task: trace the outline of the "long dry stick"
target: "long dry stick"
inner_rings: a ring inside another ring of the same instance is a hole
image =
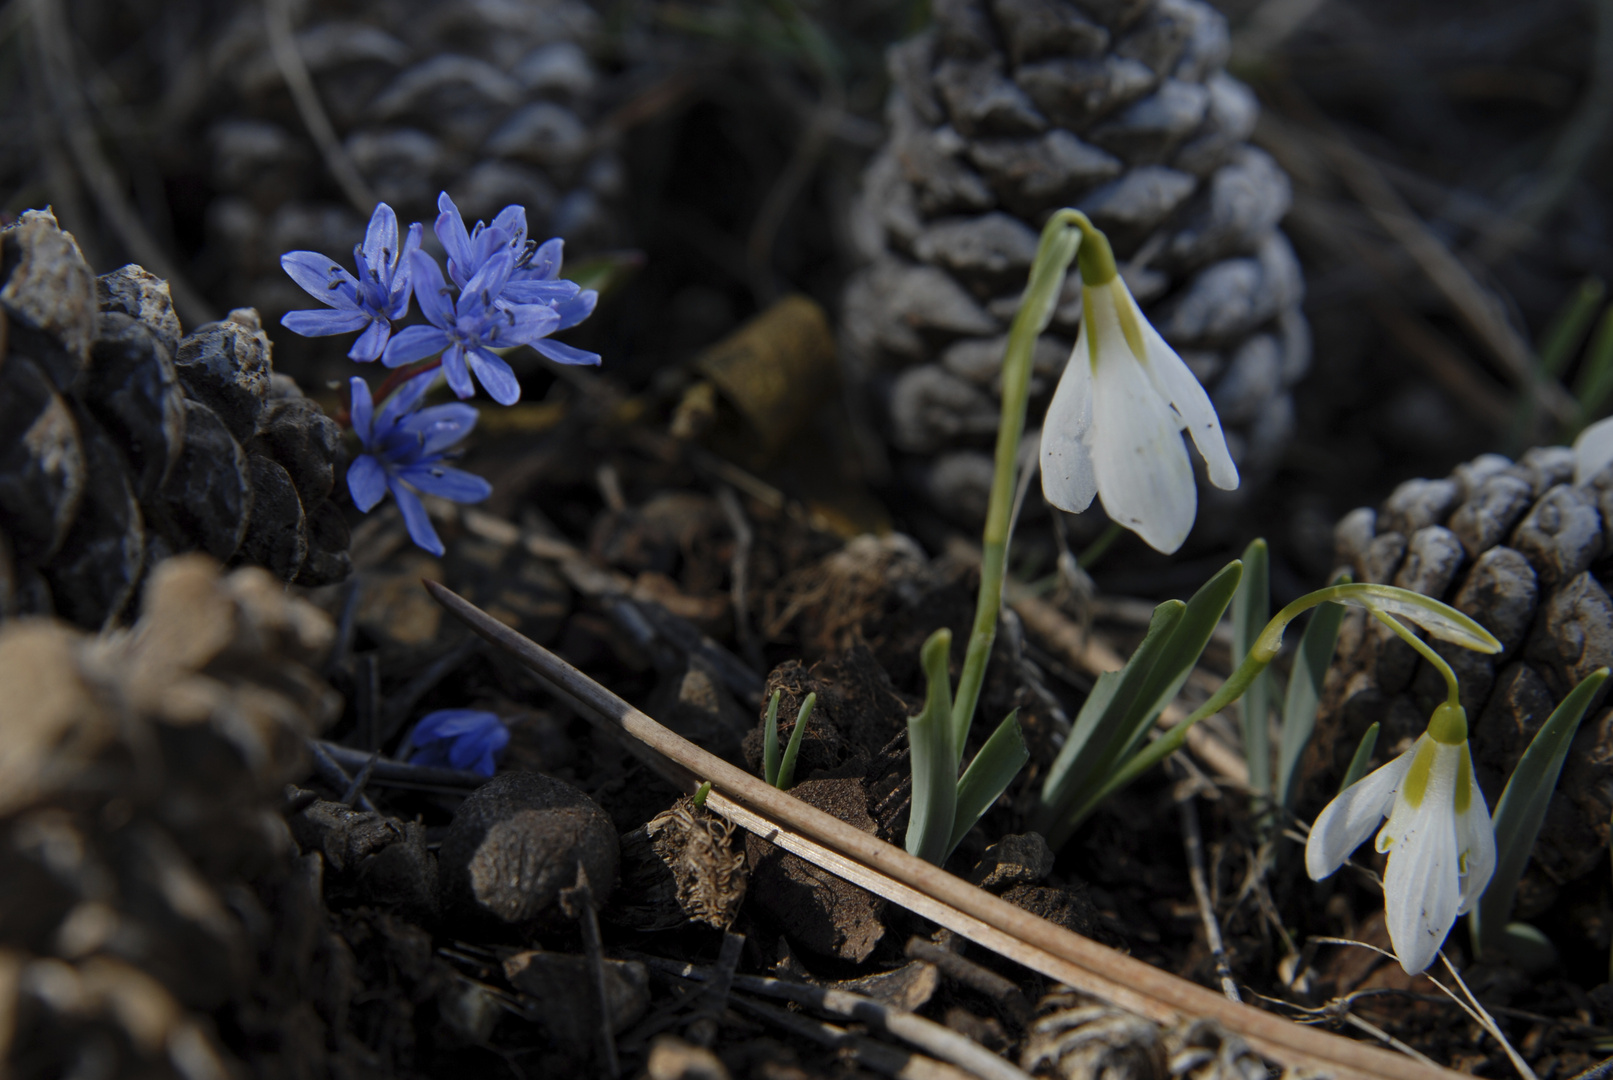
[[[1373,1047],[1293,1024],[1133,959],[1038,917],[784,793],[675,734],[586,675],[438,583],[425,581],[428,592],[451,613],[488,641],[511,654],[583,712],[632,737],[642,758],[663,758],[662,771],[685,791],[694,792],[704,780],[713,784],[706,806],[775,844],[1048,977],[1157,1022],[1171,1024],[1181,1017],[1210,1018],[1245,1038],[1259,1052],[1287,1067],[1323,1070],[1338,1080],[1450,1080],[1460,1074],[1428,1067]]]

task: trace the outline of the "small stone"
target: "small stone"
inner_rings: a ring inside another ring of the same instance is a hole
[[[137,493],[142,499],[151,497],[161,486],[184,451],[184,397],[170,353],[150,325],[118,310],[97,315],[98,328],[90,365],[81,377],[78,396],[94,416],[116,437],[135,472]]]
[[[1005,836],[988,846],[978,863],[968,876],[969,881],[981,888],[993,891],[1000,891],[1013,886],[1035,884],[1045,878],[1054,866],[1054,854],[1044,838],[1038,832]]]
[[[1548,590],[1588,569],[1604,550],[1603,525],[1593,492],[1559,483],[1541,497],[1512,533],[1511,546],[1524,555],[1534,567],[1542,586]]]
[[[1245,340],[1236,350],[1225,374],[1215,387],[1212,399],[1223,424],[1246,424],[1256,419],[1282,388],[1282,357],[1276,340],[1270,334],[1257,334]]]
[[[1000,60],[994,57],[982,60],[945,59],[936,67],[933,80],[956,130],[968,137],[995,135],[1004,136],[1035,134],[1047,129],[1047,119],[1040,114],[1021,88],[1002,74]]]
[[[1101,56],[1108,47],[1110,36],[1107,30],[1092,21],[1068,0],[992,0],[992,8],[1005,38],[1010,60],[1016,66],[1028,61],[1053,56],[1085,58]]]
[[[1170,156],[1179,143],[1199,127],[1208,108],[1209,92],[1199,84],[1168,79],[1161,83],[1156,92],[1135,102],[1114,117],[1093,128],[1088,137],[1094,144],[1119,156],[1134,165],[1160,164]]]
[[[181,324],[175,311],[167,282],[136,264],[129,264],[96,278],[96,290],[99,309],[102,313],[115,312],[124,314],[142,323],[156,336],[170,356],[177,350],[182,334]]]
[[[236,556],[240,561],[263,566],[287,583],[295,579],[307,554],[308,545],[305,514],[294,484],[286,470],[269,458],[256,453],[248,455],[248,466],[253,494],[251,517]]]
[[[1054,124],[1079,132],[1115,110],[1144,95],[1156,85],[1157,76],[1141,62],[1111,55],[1095,59],[1061,58],[1037,61],[1020,65],[1014,75],[1015,81]]]
[[[1083,142],[1069,132],[1059,128],[1037,139],[989,139],[972,142],[968,149],[969,156],[1010,209],[1021,216],[1032,217],[1045,210],[1071,204],[1088,191],[1119,176],[1125,167],[1114,155]]]
[[[1162,258],[1166,265],[1181,267],[1199,266],[1227,256],[1246,254],[1256,249],[1261,239],[1272,231],[1289,208],[1292,194],[1287,176],[1269,155],[1250,147],[1240,148],[1229,163],[1214,172],[1179,229],[1175,232]]]
[[[1400,484],[1385,502],[1380,519],[1383,528],[1409,534],[1427,526],[1444,522],[1458,502],[1458,484],[1450,479],[1439,480],[1411,479]]]
[[[1199,129],[1180,147],[1171,163],[1173,167],[1202,177],[1208,175],[1221,165],[1235,149],[1241,147],[1251,136],[1258,120],[1259,108],[1258,100],[1248,87],[1223,72],[1217,72],[1204,82],[1209,95],[1204,121]],[[1179,73],[1177,78],[1188,78]]]
[[[594,984],[594,970],[586,956],[535,950],[515,954],[504,961],[504,976],[522,993],[534,999],[534,1014],[553,1038],[584,1050],[597,1041],[601,1023]],[[603,966],[608,1027],[612,1034],[621,1034],[641,1018],[647,1010],[650,1000],[648,971],[641,962],[604,959]]]
[[[931,28],[891,46],[886,50],[886,69],[892,84],[901,92],[912,109],[925,124],[933,126],[942,123],[945,118],[939,99],[935,96],[931,76],[935,63],[936,30]]]
[[[1471,556],[1477,556],[1500,543],[1532,501],[1531,485],[1515,475],[1499,473],[1478,486],[1452,516],[1448,525],[1462,541]]]
[[[934,0],[930,7],[931,16],[938,33],[938,51],[945,56],[982,57],[990,55],[996,49],[996,36],[989,16],[980,0]]]
[[[1493,634],[1503,645],[1502,657],[1508,655],[1522,642],[1534,619],[1539,589],[1536,575],[1528,560],[1519,552],[1509,547],[1495,546],[1478,557],[1452,604],[1459,610],[1473,618]]]
[[[299,395],[271,399],[261,416],[253,448],[276,461],[289,475],[305,508],[315,506],[331,494],[335,481],[335,463],[341,455],[341,428],[311,399]]]
[[[222,563],[229,560],[240,546],[250,519],[252,503],[251,475],[245,452],[215,412],[197,400],[185,400],[185,448],[158,496],[154,517],[174,553],[201,549]]]
[[[1417,530],[1410,537],[1405,558],[1393,581],[1394,585],[1441,600],[1453,581],[1465,557],[1465,552],[1459,539],[1449,530],[1439,525],[1429,525]]]
[[[921,261],[942,266],[986,296],[1017,280],[1021,287],[1037,252],[1038,235],[1016,217],[997,211],[975,218],[949,218],[932,222],[914,241],[913,252]]]
[[[823,956],[859,963],[867,959],[886,932],[882,919],[886,901],[761,839],[757,834],[746,834],[746,844],[754,901],[781,927],[792,942],[804,950]],[[867,810],[867,795],[858,779],[806,780],[791,789],[790,794],[872,835],[877,829]]]
[[[133,598],[144,566],[145,546],[142,514],[127,477],[128,469],[114,440],[89,416],[79,412],[74,416],[84,456],[86,482],[83,498],[61,548],[42,570],[50,586],[57,614],[87,629],[97,629],[120,616]]]
[[[1097,226],[1109,233],[1118,251],[1127,250],[1156,228],[1192,194],[1199,183],[1194,177],[1162,166],[1152,165],[1135,169],[1082,199],[1079,208],[1085,211]]]
[[[997,429],[999,408],[986,393],[938,366],[931,364],[909,368],[899,376],[891,392],[892,438],[898,447],[913,453],[932,453],[962,437],[990,435]]]
[[[514,772],[501,774],[476,790],[460,805],[438,852],[444,915],[482,924],[502,925],[518,930],[568,923],[559,905],[561,891],[572,888],[584,872],[593,896],[602,903],[616,883],[618,860],[618,837],[608,815],[584,793],[566,783],[536,773]]]
[[[188,396],[211,407],[238,442],[251,440],[268,395],[271,371],[270,344],[254,309],[236,309],[223,321],[204,325],[182,340],[175,359],[179,378]]]
[[[67,391],[88,361],[96,309],[94,276],[73,236],[60,228],[51,210],[24,210],[16,222],[0,232],[0,309],[8,319],[8,346],[12,355],[28,356],[38,363],[58,390]]]
[[[42,563],[60,548],[78,511],[86,484],[86,461],[76,425],[65,401],[59,396],[46,372],[28,357],[14,353],[0,361],[0,517],[11,540],[15,557],[21,562]]]

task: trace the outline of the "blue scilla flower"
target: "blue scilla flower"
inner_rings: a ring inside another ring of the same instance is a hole
[[[540,244],[528,239],[525,208],[513,204],[504,208],[489,226],[480,221],[467,231],[462,215],[445,191],[438,197],[439,214],[433,228],[448,254],[448,277],[462,288],[497,253],[506,252],[515,257],[510,276],[494,300],[499,307],[542,303],[554,307],[560,319],[550,333],[573,327],[591,315],[598,301],[596,290],[581,290],[576,283],[559,277],[563,253],[563,240],[556,237]],[[536,351],[561,364],[599,365],[600,355],[547,339],[531,342]]]
[[[509,742],[509,732],[497,715],[487,711],[464,709],[449,709],[430,712],[416,724],[409,742],[415,748],[410,758],[412,764],[457,768],[492,776],[495,770],[495,760]]]
[[[371,217],[364,242],[354,248],[357,277],[324,255],[309,251],[293,251],[281,256],[281,265],[297,284],[332,310],[302,310],[287,313],[280,322],[287,328],[303,336],[327,336],[363,329],[347,355],[355,361],[368,362],[381,357],[392,333],[392,321],[403,317],[408,308],[411,289],[409,254],[420,247],[423,227],[418,223],[411,225],[400,247],[397,215],[388,204],[379,203]]]
[[[489,258],[464,285],[457,299],[450,299],[448,286],[436,261],[421,250],[410,254],[414,293],[430,325],[403,328],[387,345],[382,360],[387,367],[395,367],[442,353],[442,369],[453,392],[462,399],[473,396],[472,372],[495,401],[506,406],[518,401],[521,389],[510,366],[493,349],[537,342],[559,325],[562,316],[553,308],[543,304],[499,305],[494,302],[507,282],[515,261],[511,253],[502,249]]]
[[[478,416],[474,407],[456,403],[418,408],[436,373],[431,371],[399,386],[376,414],[367,384],[362,378],[351,378],[351,424],[364,449],[348,469],[347,482],[358,509],[368,513],[390,489],[398,504],[411,539],[421,548],[441,557],[445,550],[416,491],[463,503],[481,502],[492,493],[488,481],[442,463],[447,452],[472,429]]]

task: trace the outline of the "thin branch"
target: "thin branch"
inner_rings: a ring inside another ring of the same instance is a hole
[[[1177,801],[1190,880],[1198,906],[1201,920],[1223,992],[1230,1002],[1241,1002],[1241,997],[1231,971],[1219,923],[1214,910],[1205,876],[1202,837],[1193,795],[1189,793]]]

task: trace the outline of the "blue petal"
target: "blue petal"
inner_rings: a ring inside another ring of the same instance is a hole
[[[434,711],[421,718],[414,729],[411,741],[415,746],[423,746],[433,741],[458,738],[465,735],[479,733],[487,729],[489,723],[501,725],[496,714],[485,710],[467,709],[443,709]]]
[[[389,477],[387,483],[395,498],[402,513],[408,533],[417,546],[437,556],[443,556],[445,549],[429,518],[425,508],[416,494],[395,478]]]
[[[355,504],[363,512],[369,512],[384,496],[389,485],[384,469],[374,455],[364,454],[356,457],[350,466],[347,475],[347,482]]]
[[[511,368],[502,358],[484,348],[467,349],[467,357],[470,368],[491,397],[500,405],[512,405],[520,398],[520,386]]]
[[[378,438],[390,435],[402,422],[407,423],[408,416],[418,405],[423,396],[427,393],[438,375],[436,369],[414,376],[395,388],[383,404],[375,425]]]
[[[518,204],[512,204],[507,206],[497,214],[491,223],[492,227],[501,229],[509,236],[512,249],[517,252],[524,248],[526,241],[527,228],[526,213],[524,207]]]
[[[313,297],[328,306],[345,309],[356,307],[357,281],[348,271],[324,255],[309,251],[292,251],[281,256],[281,266],[295,282]]]
[[[540,279],[553,279],[558,275],[562,262],[564,241],[560,238],[552,238],[539,246],[527,263],[526,268],[527,272]]]
[[[370,316],[356,308],[349,310],[323,310],[315,309],[289,312],[282,317],[281,324],[293,332],[303,336],[327,336],[349,332],[360,329],[370,320]]]
[[[565,279],[543,280],[538,279],[512,280],[505,287],[501,294],[501,298],[513,304],[550,304],[570,300],[578,294],[579,288],[576,283]]]
[[[453,306],[447,295],[447,286],[436,260],[427,253],[417,249],[409,254],[409,265],[413,292],[420,305],[422,312],[433,325],[443,328],[453,325],[455,317]]]
[[[475,274],[463,288],[457,312],[462,316],[470,314],[473,309],[468,307],[466,301],[471,298],[484,309],[491,305],[491,300],[502,292],[510,276],[514,261],[513,257],[508,251],[499,251],[491,256],[476,270]]]
[[[524,344],[532,344],[558,328],[559,319],[554,307],[544,304],[509,305],[504,311],[510,321],[507,329],[502,329],[502,339],[508,342]]]
[[[518,248],[512,250],[512,239],[509,233],[502,228],[482,226],[479,222],[476,232],[472,236],[472,255],[475,265],[478,269],[483,266],[494,256],[502,252],[508,253],[513,263],[518,253]]]
[[[439,214],[434,223],[434,231],[442,243],[447,255],[449,272],[456,284],[462,287],[469,276],[472,259],[470,239],[461,214],[447,193],[441,192],[438,201]],[[416,282],[417,292],[420,285]]]
[[[439,464],[407,466],[399,471],[400,477],[424,493],[437,496],[458,503],[474,503],[483,501],[492,494],[492,486],[485,479],[455,468]]]
[[[420,248],[423,231],[422,225],[418,222],[411,225],[399,256],[397,265],[388,284],[390,291],[385,313],[388,318],[395,320],[403,318],[407,312],[413,285],[410,254]]]
[[[390,337],[392,330],[390,322],[383,320],[372,320],[363,333],[357,338],[348,354],[348,358],[358,362],[372,362],[381,356]]]
[[[366,448],[370,447],[373,413],[373,401],[366,380],[356,376],[350,378],[350,423],[355,433]]]
[[[384,202],[379,202],[376,207],[368,224],[363,249],[365,260],[378,276],[389,276],[396,263],[399,254],[398,239],[398,219],[393,209]]]
[[[599,365],[603,360],[599,354],[583,350],[549,339],[544,339],[531,344],[540,353],[557,363],[573,365]]]
[[[442,370],[452,391],[462,400],[470,398],[474,395],[474,386],[465,362],[464,351],[460,345],[454,343],[444,352],[442,360]]]
[[[393,335],[383,352],[382,361],[386,367],[396,367],[432,356],[447,348],[451,340],[444,330],[428,326],[409,326]]]
[[[591,315],[597,304],[599,293],[595,290],[583,290],[572,299],[555,305],[560,322],[556,330],[562,330],[575,326]]]
[[[460,403],[451,403],[423,409],[398,426],[421,438],[421,456],[439,455],[466,436],[474,427],[479,417],[478,411],[475,407]]]

